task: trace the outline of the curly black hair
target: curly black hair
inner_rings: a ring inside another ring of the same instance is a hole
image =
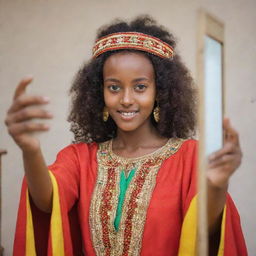
[[[158,105],[160,109],[160,120],[157,124],[151,116],[152,123],[156,128],[161,136],[169,138],[173,137],[182,138],[188,138],[194,135],[196,123],[195,117],[196,95],[196,91],[190,74],[188,70],[182,62],[179,55],[176,52],[173,59],[162,58],[149,53],[140,51],[152,62],[155,72]],[[74,142],[103,142],[116,136],[117,127],[111,116],[105,123],[102,118],[103,109],[105,105],[103,94],[103,66],[107,58],[113,54],[122,51],[138,52],[130,48],[129,50],[118,50],[106,52],[94,59],[92,59],[79,70],[76,76],[70,91],[72,98],[71,110],[68,119],[71,124],[71,130],[74,134]],[[172,46],[174,53],[176,44],[174,36],[167,31],[163,26],[159,26],[155,20],[146,15],[137,18],[129,23],[118,20],[110,25],[102,27],[98,32],[97,39],[112,33],[121,32],[139,32],[153,36],[158,38]]]

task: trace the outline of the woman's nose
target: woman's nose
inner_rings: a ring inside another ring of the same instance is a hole
[[[125,105],[125,106],[129,105],[128,106],[134,103],[134,97],[133,92],[129,89],[125,89],[122,95],[121,100],[121,104]]]

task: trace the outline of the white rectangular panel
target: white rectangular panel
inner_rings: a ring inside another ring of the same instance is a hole
[[[205,124],[205,151],[207,156],[212,153],[218,150],[222,147],[223,143],[223,131],[222,126],[223,116],[222,85],[222,45],[217,41],[205,35],[205,57],[204,62],[205,76],[205,118],[204,116]]]

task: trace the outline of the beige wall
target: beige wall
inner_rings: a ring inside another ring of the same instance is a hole
[[[55,114],[54,120],[51,124],[51,132],[41,136],[43,149],[48,164],[53,161],[58,150],[70,143],[72,137],[66,119],[68,111],[69,100],[67,92],[77,68],[90,56],[96,28],[116,17],[131,17],[141,13],[147,13],[151,14],[174,33],[179,40],[178,45],[179,51],[194,77],[196,73],[196,49],[197,11],[201,6],[225,22],[226,42],[226,51],[225,60],[227,96],[227,113],[240,133],[244,154],[243,164],[233,178],[230,190],[242,216],[242,222],[250,254],[255,256],[256,248],[256,199],[253,192],[256,186],[255,169],[255,149],[256,141],[255,137],[256,123],[256,74],[254,70],[256,65],[256,54],[255,19],[256,4],[255,0],[224,0],[212,1],[188,0],[184,1],[174,0],[132,0],[128,1],[120,0],[75,1],[65,0],[0,0],[0,30],[1,34],[0,47],[0,147],[8,150],[8,155],[3,157],[2,190],[2,244],[5,249],[5,255],[11,255],[17,208],[23,171],[20,151],[8,136],[3,123],[5,113],[11,101],[13,90],[19,79],[25,75],[33,75],[35,79],[29,90],[32,93],[41,93],[51,98],[50,108]]]

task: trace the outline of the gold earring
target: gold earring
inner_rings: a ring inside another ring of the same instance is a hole
[[[160,119],[160,110],[159,106],[158,106],[154,108],[153,115],[156,122],[158,123]]]
[[[108,112],[106,107],[104,107],[103,112],[103,121],[106,122],[107,122],[107,121],[109,117],[109,112]]]

